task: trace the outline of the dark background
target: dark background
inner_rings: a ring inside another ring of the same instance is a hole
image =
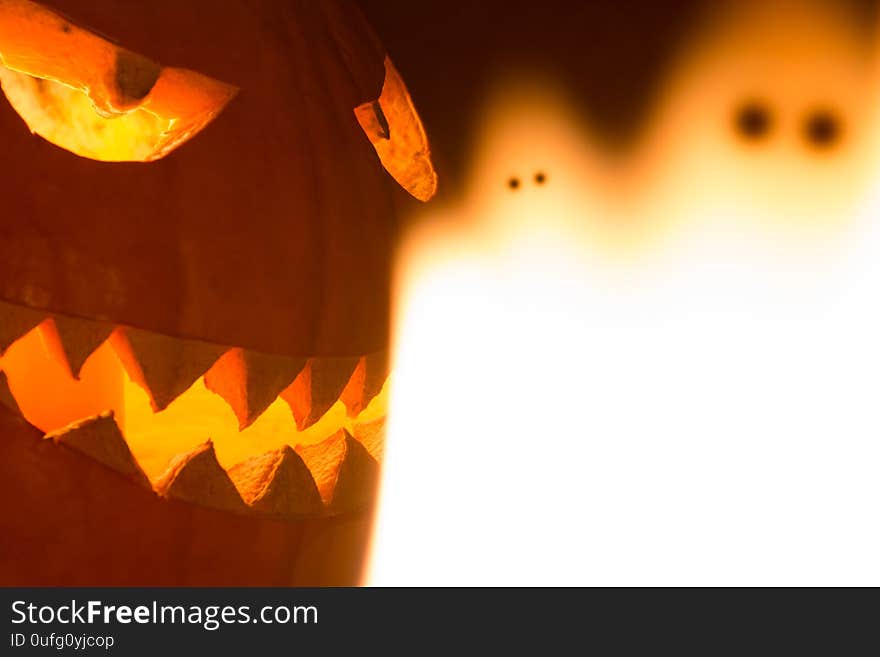
[[[608,148],[625,148],[638,136],[640,123],[675,48],[704,12],[720,4],[717,0],[543,0],[531,2],[520,0],[443,1],[435,0],[357,0],[405,78],[428,131],[444,194],[459,190],[472,137],[473,115],[489,77],[525,66],[550,68],[567,83],[570,95],[593,126],[597,126]],[[877,0],[823,0],[850,6],[855,20],[873,37],[877,8]]]

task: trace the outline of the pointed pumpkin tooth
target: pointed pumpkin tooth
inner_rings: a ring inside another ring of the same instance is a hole
[[[246,512],[247,508],[238,491],[226,472],[217,461],[213,444],[210,440],[187,453],[179,455],[172,460],[167,470],[154,483],[154,490],[162,497],[184,501],[199,505],[227,511]]]
[[[305,366],[306,359],[290,358],[260,353],[239,348],[235,348],[226,352],[205,375],[205,386],[225,399],[232,409],[239,421],[239,429],[243,430],[255,421],[295,379]]]
[[[352,428],[352,434],[355,439],[363,445],[368,452],[377,462],[381,463],[384,456],[384,452],[386,432],[386,418],[382,417],[373,421],[356,423]]]
[[[281,396],[291,408],[298,430],[303,431],[318,421],[336,402],[348,384],[359,362],[357,357],[351,358],[311,358],[300,374],[288,388],[282,392]]]
[[[12,393],[9,387],[7,378],[5,372],[0,371],[0,404],[12,411],[17,415],[21,416],[22,414],[17,402]]]
[[[247,504],[254,510],[267,515],[284,518],[319,514],[323,509],[322,501],[312,475],[300,456],[292,449],[286,445],[279,449],[247,460],[232,467],[229,471],[229,475]]]
[[[79,421],[59,430],[46,434],[45,438],[51,440],[56,444],[65,446],[81,452],[144,487],[151,488],[150,484],[131,452],[116,422],[112,410],[99,415]]]
[[[90,355],[102,344],[107,340],[114,329],[113,325],[94,321],[56,315],[41,323],[39,327],[43,341],[49,355],[68,367],[72,376],[78,380],[83,365]]]
[[[119,327],[108,338],[129,377],[148,393],[154,412],[161,411],[185,391],[216,362],[224,350],[223,347],[203,342],[169,337],[137,329]]]
[[[340,397],[347,409],[349,417],[355,417],[368,406],[371,400],[380,393],[387,379],[389,372],[389,362],[388,353],[384,351],[362,357],[359,362],[348,384]]]
[[[379,465],[362,446],[344,428],[322,442],[314,445],[304,446],[297,446],[296,450],[310,470],[326,508],[331,513],[341,513],[358,509],[367,505],[372,501],[378,481]]]
[[[46,318],[47,313],[43,311],[37,311],[27,307],[0,301],[0,356],[4,353],[10,345],[39,325]]]

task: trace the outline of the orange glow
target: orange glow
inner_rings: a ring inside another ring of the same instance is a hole
[[[7,375],[11,391],[26,418],[43,431],[50,432],[82,419],[112,410],[132,453],[147,476],[153,481],[163,472],[174,456],[189,451],[209,439],[213,441],[219,463],[225,468],[286,445],[292,446],[318,444],[344,427],[357,437],[371,429],[368,424],[385,417],[388,384],[356,418],[349,417],[343,401],[338,401],[316,422],[303,431],[298,430],[289,406],[280,396],[247,428],[239,431],[239,421],[225,400],[206,388],[202,377],[161,412],[154,412],[147,392],[128,377],[109,339],[96,349],[83,365],[79,380],[73,378],[59,345],[54,344],[47,321],[11,345],[0,360],[0,367]]]
[[[856,585],[880,581],[876,516],[879,421],[875,402],[880,326],[880,204],[876,58],[832,3],[731,2],[727,13],[715,13],[671,69],[637,146],[624,155],[607,153],[562,90],[546,77],[502,80],[489,98],[475,145],[470,186],[464,196],[424,215],[401,250],[397,281],[393,388],[381,500],[369,581],[378,585]],[[735,108],[756,96],[773,108],[774,128],[762,141],[745,141],[732,128]],[[805,136],[804,117],[820,106],[830,106],[842,127],[839,140],[819,146]]]
[[[79,380],[73,378],[65,361],[51,356],[58,349],[51,340],[52,334],[46,330],[47,321],[12,344],[0,360],[0,366],[7,374],[10,388],[24,415],[32,424],[47,432],[63,427],[77,420],[95,415],[107,410],[114,410],[120,422],[124,419],[123,385],[123,373],[116,357],[109,344],[102,344],[83,365]]]
[[[707,15],[701,30],[682,48],[656,102],[645,129],[646,137],[628,169],[634,196],[652,201],[654,211],[643,205],[638,210],[662,225],[684,221],[705,223],[709,215],[763,233],[768,239],[824,240],[835,235],[859,211],[865,189],[874,184],[874,155],[877,151],[876,112],[878,93],[877,57],[872,42],[835,3],[776,0],[769,2],[719,3]],[[746,103],[758,103],[768,114],[767,132],[749,141],[734,129],[735,113]],[[806,130],[811,115],[829,112],[838,127],[837,138],[824,144],[811,141]]]
[[[431,161],[429,143],[423,126],[404,82],[391,60],[385,57],[385,79],[380,98],[355,108],[355,115],[377,152],[383,165],[396,181],[414,197],[422,201],[428,201],[435,195],[437,187],[437,177]]]
[[[196,134],[216,116],[237,92],[235,88],[192,71],[161,66],[72,24],[68,20],[29,0],[1,0],[0,5],[0,85],[11,104],[32,131],[58,146],[84,157],[106,161],[147,161],[161,158]]]
[[[316,423],[303,431],[297,429],[289,405],[279,397],[269,407],[253,424],[239,431],[239,422],[231,408],[223,399],[206,388],[203,378],[199,378],[191,388],[162,411],[154,414],[145,391],[125,377],[124,385],[125,417],[123,432],[130,447],[147,475],[152,478],[162,472],[172,456],[189,450],[209,439],[213,441],[218,460],[225,469],[252,456],[260,455],[286,445],[290,446],[315,444],[321,442],[343,426],[355,434],[354,424],[384,415],[385,391],[374,398],[367,410],[353,422],[347,417],[344,405],[339,401]]]

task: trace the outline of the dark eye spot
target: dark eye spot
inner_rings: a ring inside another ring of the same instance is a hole
[[[539,171],[534,175],[534,179],[535,183],[539,185],[543,185],[546,181],[547,177],[545,173]]]
[[[811,146],[821,149],[829,148],[835,144],[840,138],[842,130],[840,119],[832,112],[828,110],[817,110],[810,113],[807,117],[804,127],[805,138]]]
[[[755,101],[750,101],[740,106],[735,115],[735,128],[738,134],[744,139],[751,141],[757,141],[767,136],[771,131],[773,122],[770,110],[762,103]]]
[[[520,179],[517,177],[511,177],[507,183],[508,187],[512,190],[516,190],[520,187],[521,183]]]

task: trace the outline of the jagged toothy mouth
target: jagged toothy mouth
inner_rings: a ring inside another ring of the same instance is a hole
[[[78,450],[140,485],[152,488],[158,495],[231,512],[283,518],[342,513],[367,505],[372,498],[383,448],[387,355],[383,353],[341,358],[291,358],[205,342],[176,338],[129,327],[47,313],[0,301],[0,400],[17,411],[58,446]]]

